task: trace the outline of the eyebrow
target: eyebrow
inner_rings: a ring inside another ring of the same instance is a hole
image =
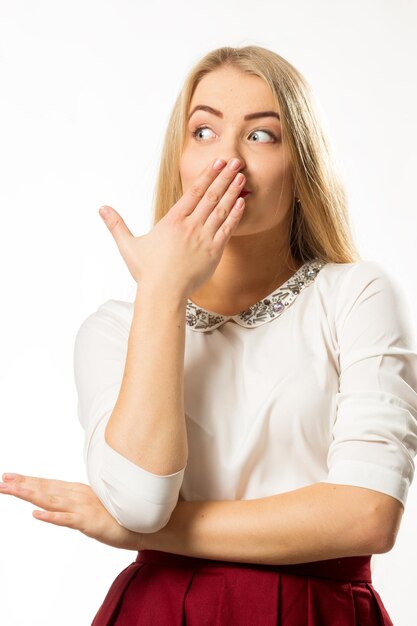
[[[274,117],[280,120],[278,113],[274,111],[265,111],[263,112],[258,112],[245,115],[243,119],[246,120],[256,119],[266,117]],[[194,113],[198,110],[202,110],[213,114],[223,119],[223,113],[216,109],[207,105],[196,105],[190,114],[187,120],[189,120]]]

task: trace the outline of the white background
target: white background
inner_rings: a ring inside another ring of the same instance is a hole
[[[224,45],[262,45],[282,55],[302,72],[315,91],[348,192],[352,223],[362,257],[382,262],[404,288],[413,324],[417,310],[415,250],[417,225],[415,196],[417,131],[416,113],[417,3],[410,0],[348,0],[237,1],[213,0],[207,3],[115,0],[38,1],[0,0],[0,260],[1,276],[0,361],[1,409],[0,474],[6,471],[87,483],[82,457],[83,431],[77,419],[72,357],[75,333],[83,320],[108,298],[132,300],[135,285],[97,209],[107,203],[118,210],[136,236],[149,231],[156,170],[169,113],[188,70],[209,50]],[[89,626],[113,579],[137,554],[105,546],[75,531],[33,519],[35,505],[0,494],[1,537],[0,542],[0,623],[6,626]],[[417,490],[413,482],[396,545],[389,553],[373,557],[373,582],[396,626],[417,624],[413,565],[417,560],[417,545],[414,528],[417,505]]]

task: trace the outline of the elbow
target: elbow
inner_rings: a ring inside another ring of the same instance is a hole
[[[151,486],[139,481],[136,482],[124,479],[118,475],[111,473],[107,470],[98,473],[96,489],[92,486],[96,493],[100,493],[102,502],[107,510],[116,520],[122,526],[129,530],[140,533],[154,533],[162,529],[168,522],[177,504],[184,470],[168,478],[157,476],[153,478]],[[163,483],[163,478],[171,482]]]
[[[178,501],[179,492],[173,500],[156,502],[148,499],[138,490],[136,491],[123,483],[114,481],[108,482],[99,472],[93,476],[89,476],[89,483],[95,493],[111,516],[123,527],[136,533],[155,533],[166,526]]]
[[[160,475],[154,474],[142,468],[120,454],[106,443],[102,431],[95,433],[95,439],[89,447],[86,456],[87,472],[90,485],[106,509],[119,524],[129,530],[140,533],[154,533],[162,529],[168,522],[177,503],[186,467],[170,475]]]
[[[397,532],[387,532],[386,529],[380,527],[374,531],[373,535],[370,540],[371,554],[381,554],[386,553],[393,549],[395,545],[396,540]]]
[[[370,548],[366,551],[370,554],[381,554],[389,552],[393,548],[395,544],[395,537],[390,536],[385,533],[376,533],[370,537],[368,544]]]
[[[395,546],[396,540],[399,530],[404,509],[402,503],[393,497],[385,495],[379,504],[375,506],[369,517],[373,521],[370,525],[369,542],[372,554],[381,554],[389,552]]]
[[[138,533],[154,533],[160,530],[167,524],[178,501],[179,494],[185,471],[185,467],[170,475],[156,475],[138,466],[105,444],[102,453],[102,459],[97,476],[98,486],[103,494],[105,506],[110,513],[123,527]]]
[[[158,504],[150,502],[140,498],[133,499],[128,497],[125,501],[119,497],[113,497],[107,492],[107,502],[106,507],[109,512],[116,520],[123,527],[134,532],[147,534],[148,533],[155,533],[162,529],[167,524],[176,505],[176,500],[170,503]]]

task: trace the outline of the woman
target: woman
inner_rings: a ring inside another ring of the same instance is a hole
[[[417,449],[417,358],[407,321],[401,313],[406,304],[395,282],[379,264],[360,259],[352,240],[344,195],[306,81],[295,68],[274,52],[255,46],[216,49],[205,56],[189,74],[175,104],[167,130],[155,200],[154,228],[144,236],[134,237],[119,214],[109,206],[100,211],[137,286],[135,302],[107,301],[83,322],[76,337],[74,359],[79,418],[86,432],[84,452],[90,486],[19,475],[5,482],[1,491],[32,502],[46,511],[33,515],[50,523],[70,527],[107,544],[138,551],[137,558],[116,577],[93,621],[94,626],[149,624],[251,624],[298,626],[393,625],[371,579],[370,556],[393,548],[414,470],[413,460]]]

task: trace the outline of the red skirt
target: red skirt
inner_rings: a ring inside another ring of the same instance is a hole
[[[143,550],[138,553],[137,558],[116,577],[90,626],[330,626],[394,626],[379,596],[372,584],[370,564],[371,556],[348,557],[289,565],[263,565],[196,558],[155,550]]]

